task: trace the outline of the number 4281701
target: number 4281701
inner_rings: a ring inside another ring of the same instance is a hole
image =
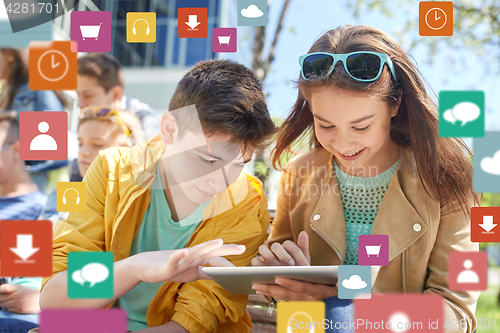
[[[39,14],[43,12],[50,13],[54,12],[55,13],[59,13],[59,4],[57,1],[54,5],[50,2],[46,3],[45,2],[29,3],[9,3],[6,9],[7,13],[12,14],[10,13],[17,14],[26,14],[31,13],[35,14],[37,13]]]
[[[469,326],[472,326],[472,320],[462,319],[460,320],[455,319],[451,320],[447,320],[443,326],[452,330],[465,329],[467,328],[467,322],[469,322]],[[482,319],[476,318],[477,324],[477,328],[489,329],[496,330],[496,319],[491,321],[491,323],[489,319]]]

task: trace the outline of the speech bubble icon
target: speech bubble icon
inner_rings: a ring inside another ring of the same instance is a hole
[[[108,268],[104,265],[100,263],[91,263],[86,265],[82,268],[82,272],[81,274],[84,280],[91,282],[90,288],[91,287],[96,283],[104,281],[109,276],[109,272]]]
[[[450,109],[446,110],[442,117],[447,121],[453,124],[455,124],[456,120],[458,120],[453,117],[452,111],[452,110]]]
[[[72,280],[82,285],[82,287],[85,281],[81,275],[81,270],[76,270],[72,275]]]
[[[480,114],[480,110],[478,106],[476,104],[469,102],[462,102],[454,106],[452,113],[454,118],[455,118],[462,121],[462,125],[460,126],[463,126],[468,122],[472,121],[478,118]]]

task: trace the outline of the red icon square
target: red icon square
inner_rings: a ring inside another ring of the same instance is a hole
[[[487,271],[488,267],[487,262],[487,252],[449,252],[449,289],[455,291],[483,291],[487,289]]]
[[[432,294],[373,294],[371,299],[354,300],[355,305],[354,322],[356,323],[355,332],[359,333],[388,332],[431,332],[440,333],[444,332],[444,300],[440,295]]]
[[[64,111],[25,111],[20,113],[20,134],[19,138],[20,150],[20,158],[23,160],[66,160],[68,153],[68,114]]]
[[[199,7],[201,8],[178,8],[178,38],[206,38],[208,35],[208,13],[207,8]]]
[[[71,43],[77,42],[63,41],[44,42],[36,41],[29,44],[29,88],[32,90],[75,90],[77,86],[77,53],[72,51]],[[74,44],[73,49],[79,47]]]
[[[471,242],[500,242],[500,226],[498,226],[500,223],[500,207],[471,207]]]
[[[48,277],[52,275],[52,230],[53,226],[51,221],[47,220],[4,220],[0,222],[0,250],[1,254],[0,269],[0,276],[15,277]]]

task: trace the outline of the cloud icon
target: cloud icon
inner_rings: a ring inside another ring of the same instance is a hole
[[[362,289],[366,287],[367,285],[368,284],[364,281],[362,279],[359,275],[353,275],[348,279],[344,279],[342,282],[342,286],[348,289]]]
[[[258,18],[264,15],[263,11],[258,8],[257,6],[252,4],[253,5],[249,5],[248,8],[245,8],[241,10],[241,15],[248,18]]]
[[[484,157],[481,161],[481,167],[484,172],[496,175],[500,175],[500,150],[498,150],[494,155],[493,157]]]

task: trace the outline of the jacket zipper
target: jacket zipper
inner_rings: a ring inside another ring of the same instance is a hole
[[[145,181],[135,189],[128,194],[124,201],[124,203],[119,209],[112,223],[114,225],[116,221],[121,214],[127,204],[128,201],[131,196],[136,192],[142,189],[142,186],[148,182],[149,180],[149,179]]]
[[[401,262],[402,268],[402,280],[403,293],[405,293],[405,288],[406,283],[405,274],[405,262],[404,257],[405,259],[405,252],[407,251],[403,251],[402,256]]]
[[[332,243],[328,240],[320,233],[315,229],[312,223],[310,225],[311,229],[317,233],[330,247],[334,250],[340,259],[341,265],[343,264],[343,259],[339,252],[338,251]]]

